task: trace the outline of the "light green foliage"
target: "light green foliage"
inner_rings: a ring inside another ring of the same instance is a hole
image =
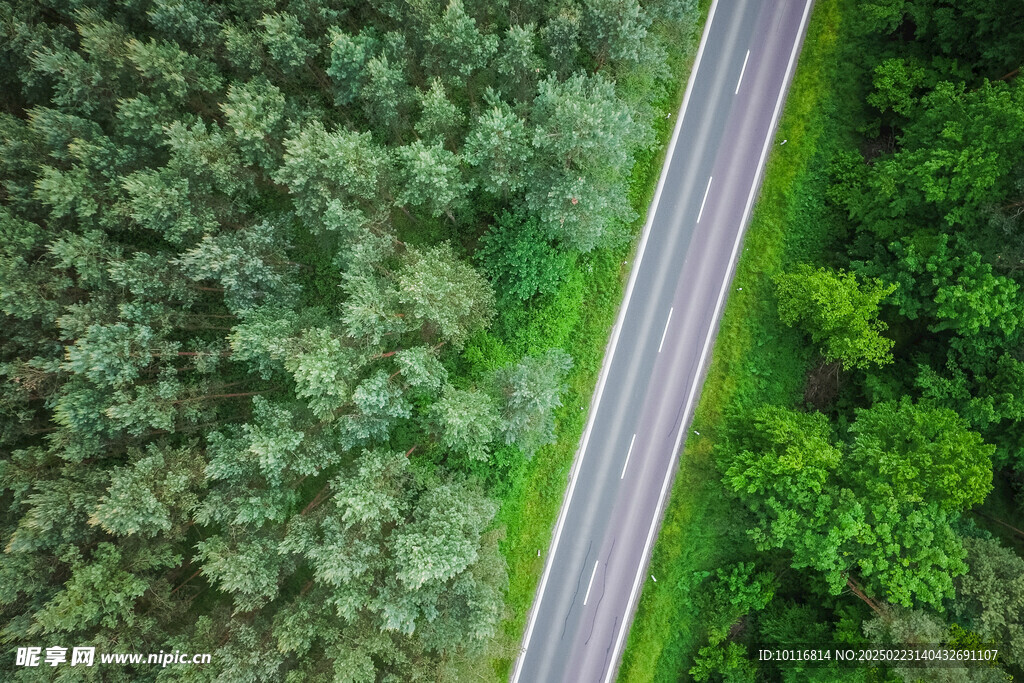
[[[765,572],[755,573],[754,563],[740,562],[735,565],[715,570],[712,590],[716,593],[715,599],[728,604],[740,615],[749,612],[763,609],[772,599],[775,589],[773,576]],[[729,625],[723,620],[720,624],[720,628]]]
[[[226,306],[234,313],[242,313],[261,305],[286,305],[297,292],[288,277],[289,266],[285,253],[289,245],[280,236],[281,228],[273,223],[265,221],[241,230],[215,236],[206,236],[195,246],[182,254],[176,262],[187,277],[195,281],[215,281],[223,287]]]
[[[638,0],[585,0],[583,4],[587,39],[590,44],[590,50],[599,64],[608,59],[627,62],[638,62],[643,51],[651,20]]]
[[[280,68],[287,73],[294,73],[305,64],[307,60],[316,56],[318,52],[316,45],[304,37],[301,24],[298,19],[291,13],[276,13],[266,14],[259,21],[263,29],[262,39],[271,57]]]
[[[462,0],[449,0],[446,8],[438,19],[430,23],[425,37],[429,48],[426,59],[426,64],[434,73],[443,74],[455,83],[459,83],[484,66],[497,50],[498,42],[497,36],[480,33],[474,18],[468,15]]]
[[[430,395],[435,395],[440,391],[448,376],[448,372],[436,356],[435,348],[420,346],[400,351],[396,354],[395,359],[398,371],[409,386],[420,392]]]
[[[315,445],[303,444],[305,433],[296,430],[294,414],[288,407],[271,403],[262,397],[256,397],[253,401],[253,421],[242,426],[242,443],[246,448],[248,459],[255,462],[270,485],[280,485],[284,478],[294,472],[300,475],[312,474],[330,462],[331,455],[319,452]]]
[[[344,131],[328,132],[321,122],[317,121],[301,129],[298,134],[285,140],[285,162],[275,175],[275,180],[286,185],[293,196],[298,213],[314,228],[324,220],[323,215],[336,201],[344,208],[360,209],[362,203],[376,198],[389,170],[389,157],[373,143],[370,134]]]
[[[435,218],[445,213],[451,214],[453,208],[464,202],[465,196],[469,188],[463,179],[459,158],[438,143],[427,145],[418,140],[397,150],[398,172],[397,182],[399,189],[396,198],[396,204],[425,208]]]
[[[694,681],[707,681],[718,675],[726,681],[753,681],[756,666],[748,657],[745,647],[727,639],[729,628],[749,613],[761,610],[771,601],[775,591],[774,578],[767,572],[755,573],[754,563],[741,562],[694,578],[708,580],[683,587],[686,594],[696,601],[710,620],[706,625],[708,636],[708,644],[700,649],[689,672]]]
[[[140,371],[152,363],[156,355],[176,354],[179,345],[157,339],[153,330],[145,326],[131,326],[120,323],[113,325],[90,325],[85,334],[66,350],[66,360],[61,366],[63,370],[83,375],[96,384],[102,386],[119,386],[130,385],[138,379]]]
[[[741,450],[728,461],[724,479],[731,489],[748,493],[760,492],[769,501],[785,496],[799,505],[816,505],[816,499],[823,493],[829,474],[841,463],[841,453],[832,443],[833,435],[825,417],[818,413],[801,413],[772,406],[762,406],[756,413],[757,447]]]
[[[693,680],[702,682],[712,680],[713,676],[729,683],[753,683],[755,679],[756,665],[749,659],[745,648],[735,642],[728,642],[723,645],[708,645],[701,648],[689,672]]]
[[[450,139],[454,139],[464,121],[465,117],[458,107],[449,100],[440,79],[435,79],[431,84],[429,90],[420,94],[420,117],[415,125],[415,129],[419,135],[428,140],[440,141],[442,145]]]
[[[342,442],[346,448],[364,445],[372,441],[382,441],[386,439],[396,421],[411,416],[412,407],[401,386],[391,381],[389,375],[383,370],[378,370],[357,385],[352,395],[352,402],[355,408],[354,412],[345,416],[343,424],[345,431],[342,437]]]
[[[122,626],[131,627],[137,624],[136,603],[149,587],[148,582],[132,573],[142,570],[167,568],[175,565],[181,560],[172,555],[167,547],[153,548],[144,555],[127,556],[113,544],[105,542],[98,545],[90,558],[86,559],[75,553],[70,578],[59,593],[35,616],[35,635],[78,631],[98,626],[112,629]]]
[[[824,574],[832,590],[836,592],[846,583],[843,574],[855,559],[844,556],[841,546],[864,531],[864,513],[849,491],[837,490],[833,479],[842,459],[842,452],[832,444],[831,430],[824,416],[814,413],[804,414],[773,406],[763,406],[754,413],[752,431],[747,438],[729,447],[723,482],[752,508],[760,520],[757,528],[750,532],[759,548],[784,547],[793,553],[794,567],[813,566]]]
[[[496,402],[490,395],[478,390],[462,390],[448,386],[431,409],[432,418],[437,427],[441,442],[445,448],[473,460],[487,461],[490,445],[498,436],[499,420]]]
[[[330,64],[327,69],[327,73],[331,78],[335,88],[334,103],[340,106],[348,104],[358,96],[362,85],[363,70],[373,44],[362,36],[352,36],[334,27],[330,31]]]
[[[183,50],[173,43],[151,39],[148,43],[133,39],[126,44],[126,57],[142,77],[155,89],[166,93],[175,98],[182,99],[191,92],[214,92],[220,89],[222,82],[213,64]]]
[[[1008,277],[994,275],[990,264],[981,262],[980,255],[974,253],[958,265],[962,268],[959,273],[951,273],[949,268],[942,268],[934,278],[942,283],[937,288],[935,299],[937,305],[936,316],[941,322],[932,328],[936,331],[953,328],[963,335],[979,334],[983,327],[994,327],[1007,336],[1015,331],[1020,321],[1016,306],[1019,285]]]
[[[423,326],[435,328],[442,339],[459,349],[474,331],[486,325],[494,313],[494,297],[489,285],[472,267],[457,257],[446,242],[435,247],[423,248],[409,247],[405,255],[404,265],[397,279],[398,299]]]
[[[883,113],[890,110],[902,116],[908,116],[918,100],[912,93],[925,82],[926,72],[922,67],[909,64],[905,59],[891,58],[882,62],[875,68],[873,81],[874,91],[867,96],[866,102]]]
[[[502,424],[501,428],[506,443],[515,443],[529,456],[533,455],[539,447],[554,441],[554,409],[561,405],[561,395],[565,389],[564,378],[572,366],[572,357],[560,349],[550,349],[542,355],[526,357],[514,367],[503,368],[494,373],[494,382],[501,408]]]
[[[478,169],[479,183],[486,192],[499,196],[507,196],[522,189],[526,183],[526,175],[533,157],[533,148],[525,122],[506,104],[498,103],[484,110],[476,119],[466,140],[464,154],[466,161]]]
[[[428,583],[444,582],[456,576],[477,560],[478,541],[472,535],[477,534],[496,513],[496,506],[477,492],[450,485],[443,485],[431,489],[422,496],[412,514],[412,522],[396,532],[397,537],[394,544],[397,578],[409,589],[416,590]]]
[[[62,548],[96,540],[95,530],[88,527],[86,522],[105,486],[109,485],[109,479],[105,472],[79,471],[74,478],[41,481],[33,472],[44,459],[39,451],[33,452],[21,451],[13,459],[20,471],[15,475],[13,468],[5,466],[5,483],[17,492],[19,500],[24,507],[24,514],[8,527],[9,539],[5,548],[5,553],[24,554],[42,553],[48,559],[46,564],[52,564],[56,553],[64,554]],[[76,558],[70,556],[61,561],[65,564]],[[37,593],[47,593],[45,585]]]
[[[131,217],[137,221],[141,227],[155,231],[163,238],[172,243],[180,244],[193,239],[212,227],[214,223],[213,217],[200,206],[192,205],[188,180],[166,170],[160,171],[139,171],[126,176],[121,183],[130,196]]]
[[[530,121],[535,125],[533,140],[535,154],[526,199],[528,207],[538,216],[546,232],[572,248],[587,251],[597,246],[613,220],[631,220],[634,216],[623,192],[624,179],[632,162],[631,148],[639,132],[627,107],[616,95],[613,84],[602,76],[586,76],[578,74],[563,82],[551,77],[540,82]]]
[[[272,141],[281,138],[285,99],[282,92],[265,78],[258,77],[250,81],[238,84],[232,83],[227,90],[227,101],[220,105],[230,127],[236,138],[247,161],[261,166],[269,172],[278,164]]]
[[[403,63],[393,63],[386,53],[368,60],[365,68],[366,80],[359,94],[366,116],[382,129],[387,130],[393,134],[405,120],[415,99],[415,91],[409,84]]]
[[[277,597],[282,574],[289,569],[287,558],[283,558],[276,553],[276,544],[273,539],[261,534],[245,534],[234,538],[223,535],[215,535],[197,543],[197,551],[203,562],[202,569],[204,575],[221,590],[231,596],[237,609],[241,611],[249,611],[258,609]]]
[[[885,222],[894,218],[934,220],[952,228],[973,223],[994,197],[1003,197],[1012,192],[1013,170],[1022,163],[1021,132],[1024,128],[1024,86],[986,83],[973,90],[947,82],[941,82],[922,98],[915,116],[901,132],[899,150],[875,165],[862,194],[850,206],[851,214],[869,224]]]
[[[225,56],[233,68],[237,69],[244,75],[256,75],[265,68],[266,54],[264,43],[261,37],[262,28],[250,25],[246,26],[234,21],[229,20],[222,24],[221,33],[224,45]]]
[[[374,345],[382,343],[386,337],[409,331],[410,325],[403,315],[398,313],[400,307],[397,289],[392,282],[369,275],[347,273],[343,285],[348,296],[341,314],[342,319],[350,335],[358,339],[363,339]]]
[[[191,443],[176,449],[150,444],[145,451],[134,450],[131,466],[118,468],[112,473],[110,486],[89,520],[90,524],[99,525],[109,533],[124,536],[135,534],[150,536],[169,531],[172,527],[184,525],[198,505],[200,493],[205,486],[201,455]]]
[[[888,327],[878,319],[878,309],[880,302],[897,289],[896,285],[884,285],[879,279],[861,283],[854,274],[801,264],[791,272],[777,276],[775,280],[780,319],[787,325],[799,327],[810,334],[813,341],[821,347],[824,358],[829,362],[840,362],[844,368],[863,368],[891,363],[890,351],[894,343],[880,334]]]
[[[986,641],[1000,644],[1000,660],[1020,668],[1024,664],[1024,559],[994,539],[964,538],[964,545],[967,550],[968,572],[957,579],[957,595],[952,611],[965,621],[968,626],[979,633]]]
[[[524,25],[516,24],[510,25],[501,40],[500,48],[495,60],[498,73],[506,79],[507,88],[516,99],[525,100],[532,92],[533,85],[539,80],[538,75],[544,66],[544,62],[537,53],[537,28],[535,24],[529,23]]]
[[[858,411],[856,422],[850,428],[853,438],[850,456],[857,469],[856,478],[872,488],[872,497],[889,498],[918,504],[935,503],[946,512],[968,509],[983,502],[992,487],[992,468],[991,457],[995,447],[984,443],[980,435],[969,430],[963,420],[952,410],[927,408],[904,399],[901,403],[880,403],[867,410]]]
[[[304,511],[289,522],[287,535],[279,548],[282,553],[305,556],[313,565],[316,586],[311,592],[316,600],[301,600],[285,610],[276,632],[285,651],[306,649],[318,637],[329,643],[332,638],[367,630],[399,637],[420,633],[429,649],[447,650],[459,646],[479,645],[491,636],[499,613],[496,593],[504,583],[504,568],[494,554],[494,539],[481,535],[497,508],[473,487],[454,482],[418,482],[404,453],[381,450],[363,451],[352,470],[329,483],[334,492],[331,502]],[[317,614],[317,602],[331,606],[329,613],[317,615],[311,629],[301,629],[301,615]],[[371,646],[375,639],[362,637],[346,646],[345,651]]]
[[[219,124],[197,123],[190,125],[176,121],[166,129],[166,140],[170,153],[167,169],[188,180],[190,189],[210,194],[221,193],[231,196],[244,193],[251,176],[242,164],[240,156],[228,136],[223,131]]]
[[[950,526],[958,513],[983,499],[990,487],[991,471],[988,458],[993,450],[949,411],[931,410],[908,402],[898,405],[882,404],[861,413],[850,429],[854,440],[847,453],[832,444],[828,423],[821,414],[803,414],[767,405],[757,410],[753,430],[724,452],[725,481],[762,519],[750,533],[759,549],[783,548],[792,553],[794,568],[811,567],[822,573],[832,592],[840,592],[852,571],[867,579],[872,593],[907,607],[918,602],[935,606],[952,594],[951,576],[964,572],[962,545]]]
[[[333,503],[344,511],[345,518],[351,522],[372,523],[383,525],[394,523],[403,518],[409,507],[402,488],[407,485],[408,459],[403,454],[383,451],[365,451],[358,462],[356,475],[339,479],[336,485],[338,490]]]
[[[899,292],[894,298],[902,314],[912,318],[923,316],[931,319],[931,331],[953,330],[964,336],[1005,338],[1014,334],[1020,318],[1016,306],[1016,296],[1020,287],[1012,278],[995,273],[991,264],[984,261],[979,253],[973,252],[963,238],[940,235],[933,244],[923,249],[914,243],[892,245],[893,252],[899,256],[898,270],[908,283],[907,292]]]

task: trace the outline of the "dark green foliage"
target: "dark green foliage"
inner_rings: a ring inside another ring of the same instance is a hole
[[[772,599],[775,590],[774,577],[767,572],[755,573],[754,563],[741,563],[699,576],[694,576],[692,581],[681,588],[701,604],[701,610],[711,620],[707,625],[709,643],[700,650],[689,673],[697,681],[718,680],[718,676],[727,681],[753,681],[757,667],[749,658],[745,647],[727,638],[730,628],[749,613],[763,609]]]
[[[551,294],[555,292],[569,265],[569,256],[550,243],[535,217],[529,217],[523,220],[518,215],[505,212],[481,240],[481,245],[477,252],[477,257],[499,296],[513,300],[526,301],[538,294]]]

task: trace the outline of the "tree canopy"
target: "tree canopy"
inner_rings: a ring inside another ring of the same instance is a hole
[[[0,609],[4,642],[31,646],[39,636],[143,652],[217,650],[210,680],[439,680],[482,651],[502,618],[507,577],[495,517],[503,474],[550,442],[572,358],[556,347],[508,355],[481,372],[465,352],[503,309],[521,313],[535,295],[553,295],[576,254],[601,247],[634,216],[625,188],[636,157],[650,141],[648,108],[659,92],[621,92],[617,78],[665,71],[665,53],[647,29],[692,17],[647,3],[531,2],[513,8],[468,0],[344,2],[9,1],[0,3],[0,492],[3,503]]]

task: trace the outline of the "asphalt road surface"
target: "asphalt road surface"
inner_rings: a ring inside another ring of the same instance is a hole
[[[615,676],[640,589],[658,590],[647,571],[649,556],[726,295],[743,296],[729,289],[735,262],[769,148],[777,121],[803,36],[812,0],[714,0],[662,173],[609,347],[523,640],[511,678],[512,683],[605,683]]]

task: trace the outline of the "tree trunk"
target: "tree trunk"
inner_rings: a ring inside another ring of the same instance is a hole
[[[1006,81],[1017,76],[1020,71],[1020,66],[996,80]]]
[[[868,596],[852,577],[848,576],[847,585],[854,594],[863,601],[878,615],[884,617],[885,613],[879,605]]]
[[[202,400],[222,398],[228,398],[252,396],[267,393],[273,390],[270,389],[258,391],[216,394],[211,394],[207,395],[176,400],[171,403],[174,405],[193,400]]]
[[[171,596],[184,586],[201,573],[202,569],[201,567],[171,591],[170,594]]]
[[[977,515],[1001,525],[1011,530],[1016,534],[1024,538],[1024,531],[1005,522],[984,513],[974,510],[973,513]]]
[[[316,495],[312,501],[304,508],[300,514],[304,516],[322,503],[326,498],[327,492],[330,486],[330,482],[328,482]]]

